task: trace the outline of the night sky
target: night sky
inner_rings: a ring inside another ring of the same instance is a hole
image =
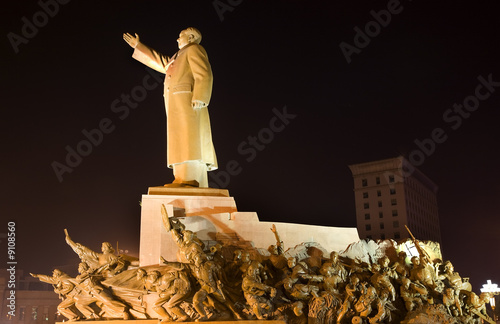
[[[78,261],[77,257],[64,241],[63,229],[67,227],[73,239],[98,251],[105,240],[137,255],[139,249],[140,199],[149,187],[169,183],[174,179],[165,162],[165,118],[162,83],[155,80],[158,75],[130,57],[133,51],[122,39],[123,32],[138,33],[144,43],[170,56],[178,50],[176,40],[181,29],[192,25],[201,30],[214,74],[214,87],[209,110],[220,170],[226,172],[229,165],[238,165],[236,174],[229,177],[216,170],[211,184],[229,189],[240,211],[256,211],[261,220],[345,227],[356,227],[352,176],[347,165],[405,155],[439,186],[438,198],[444,260],[451,260],[462,277],[470,277],[475,292],[489,279],[500,284],[500,186],[499,155],[500,62],[498,0],[471,1],[466,5],[451,1],[271,1],[247,0],[187,1],[29,1],[10,1],[2,5],[1,80],[2,95],[1,136],[1,268],[6,266],[8,221],[15,221],[17,267],[28,272],[49,273],[56,266]],[[87,155],[67,165],[67,152],[80,147]],[[101,126],[102,135],[94,138],[95,145],[81,148],[87,132],[94,135]],[[53,163],[67,166],[58,177]],[[271,125],[278,113],[287,123]],[[417,143],[426,143],[425,152]]]

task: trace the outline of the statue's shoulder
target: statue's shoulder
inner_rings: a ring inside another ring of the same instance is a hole
[[[186,47],[182,49],[185,50],[186,53],[193,54],[199,54],[201,53],[205,55],[207,54],[206,51],[202,45],[195,43],[190,43],[190,44],[186,46]]]

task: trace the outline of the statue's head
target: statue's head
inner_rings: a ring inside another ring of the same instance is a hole
[[[249,252],[247,251],[243,251],[241,256],[241,260],[243,263],[247,263],[251,261],[251,256]]]
[[[418,266],[420,264],[420,260],[419,257],[415,256],[414,255],[411,259],[412,264],[416,266]]]
[[[303,313],[303,306],[304,306],[302,302],[299,301],[295,303],[293,309],[294,314],[298,317],[302,315]]]
[[[90,269],[89,265],[85,262],[80,262],[78,268],[78,272],[81,274],[89,270]]]
[[[389,265],[390,261],[388,257],[386,256],[381,257],[378,261],[380,266],[383,267],[387,267]]]
[[[111,244],[112,243],[107,242],[103,242],[102,245],[101,249],[103,253],[114,253],[114,250]]]
[[[147,276],[147,274],[146,270],[142,269],[143,268],[138,268],[136,273],[136,277],[139,281],[140,280],[145,277]]]
[[[251,277],[258,276],[260,273],[260,268],[263,266],[259,263],[255,262],[248,267],[247,271],[247,275],[248,275]]]
[[[452,263],[450,261],[446,261],[444,264],[444,267],[445,271],[449,271],[453,272],[454,271],[454,267]]]
[[[202,36],[199,30],[193,27],[189,27],[185,29],[179,34],[179,38],[177,40],[179,49],[181,49],[187,45],[191,43],[193,43],[200,44],[202,37]]]
[[[56,278],[60,277],[63,274],[61,270],[57,269],[54,269],[53,272],[53,277]]]
[[[273,255],[278,255],[278,249],[276,245],[271,245],[268,247],[268,251]]]
[[[330,254],[330,259],[333,264],[336,264],[338,261],[339,256],[338,252],[334,251],[333,250]]]
[[[406,259],[407,255],[405,251],[402,251],[398,253],[399,258],[402,260]]]
[[[233,261],[237,261],[241,260],[242,256],[242,250],[238,250],[240,249],[233,251]]]
[[[193,240],[194,236],[194,232],[193,232],[189,230],[185,230],[183,233],[183,241],[185,242],[189,242]]]
[[[155,270],[151,271],[147,273],[148,277],[148,278],[151,282],[155,282],[157,280],[161,277],[161,273],[159,271]]]
[[[289,257],[287,260],[288,267],[291,268],[295,267],[296,265],[297,260],[296,259],[295,257]]]

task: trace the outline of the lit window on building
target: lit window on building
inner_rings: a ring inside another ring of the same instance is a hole
[[[368,192],[363,192],[363,198],[368,198]]]
[[[365,187],[369,184],[367,184],[367,179],[362,179],[362,186]]]
[[[365,220],[369,220],[370,219],[370,215],[371,214],[367,213],[363,216],[365,216]]]
[[[44,306],[43,311],[43,319],[44,321],[48,321],[49,319],[49,308],[48,306]]]
[[[31,315],[31,319],[33,320],[37,320],[38,318],[38,308],[37,306],[33,306],[32,308]]]
[[[370,224],[366,224],[365,227],[366,231],[370,231],[371,229],[371,225]]]
[[[364,203],[364,209],[369,209],[369,203]]]

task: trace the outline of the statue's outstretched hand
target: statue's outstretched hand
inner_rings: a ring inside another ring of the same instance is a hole
[[[136,32],[135,35],[135,37],[129,33],[124,33],[123,35],[123,39],[133,48],[135,48],[139,42],[139,36]]]

